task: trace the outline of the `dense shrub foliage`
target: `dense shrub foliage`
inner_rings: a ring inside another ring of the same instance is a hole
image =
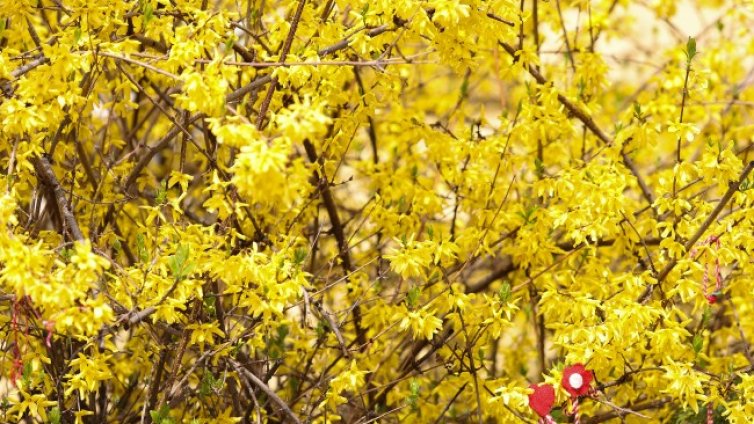
[[[750,422],[754,415],[753,290],[754,221],[750,151],[754,142],[754,34],[754,5],[749,1],[585,0],[0,0],[0,421],[65,423],[406,422],[537,422],[536,410],[559,422]],[[568,415],[577,399],[581,417]]]

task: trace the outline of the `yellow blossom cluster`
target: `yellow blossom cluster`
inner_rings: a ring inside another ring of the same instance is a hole
[[[557,387],[576,363],[593,373],[579,406],[580,422],[748,423],[754,416],[754,279],[754,189],[754,2],[739,0],[133,0],[0,0],[0,423],[346,423],[535,422],[541,418],[529,402],[532,384]],[[558,388],[551,413],[555,422],[572,422],[573,397]]]

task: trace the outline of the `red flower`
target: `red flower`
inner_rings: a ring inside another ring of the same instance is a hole
[[[588,370],[581,364],[575,364],[564,369],[562,380],[562,385],[564,389],[570,393],[572,397],[576,397],[585,395],[589,393],[591,383],[594,378],[592,372]]]
[[[533,393],[529,395],[529,405],[539,416],[544,417],[549,415],[555,400],[555,393],[554,388],[548,384],[537,385],[533,384],[528,387],[534,389]]]
[[[716,291],[712,293],[706,296],[705,296],[707,300],[710,305],[717,303],[720,299],[721,293],[720,291]]]

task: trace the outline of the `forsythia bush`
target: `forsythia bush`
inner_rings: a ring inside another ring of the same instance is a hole
[[[0,422],[91,423],[436,422],[599,422],[744,423],[754,421],[754,278],[754,198],[752,168],[754,137],[754,2],[746,0],[231,0],[0,0]]]

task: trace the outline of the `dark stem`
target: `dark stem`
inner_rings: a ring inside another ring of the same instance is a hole
[[[84,237],[76,220],[70,205],[66,198],[65,193],[53,171],[50,163],[47,157],[43,155],[32,160],[37,176],[42,184],[51,189],[54,196],[55,201],[64,221],[64,228],[68,229],[73,240],[78,241],[84,240]]]
[[[287,55],[291,48],[292,44],[306,1],[307,0],[300,0],[291,23],[291,25],[280,55],[279,62],[284,63]],[[261,129],[264,122],[267,111],[277,86],[277,78],[273,77],[264,100],[261,106],[257,121],[256,126]]]
[[[323,159],[319,157],[313,144],[308,139],[304,141],[304,146],[308,157],[311,162],[320,165],[322,171],[315,171],[315,179],[319,186],[319,190],[325,207],[331,222],[332,230],[337,242],[339,253],[346,276],[350,274],[354,270],[349,251],[347,240],[344,234],[343,226],[338,213],[337,206],[329,186],[329,181],[327,177],[324,173]],[[357,304],[353,307],[354,324],[356,331],[356,339],[360,351],[366,347],[366,337],[365,332],[361,324],[361,307]]]
[[[567,52],[567,56],[571,65],[572,70],[575,74],[576,70],[575,63],[573,56],[573,52],[570,46],[570,41],[569,41],[562,12],[559,0],[556,0],[556,6],[563,32],[564,41],[566,46]]]

